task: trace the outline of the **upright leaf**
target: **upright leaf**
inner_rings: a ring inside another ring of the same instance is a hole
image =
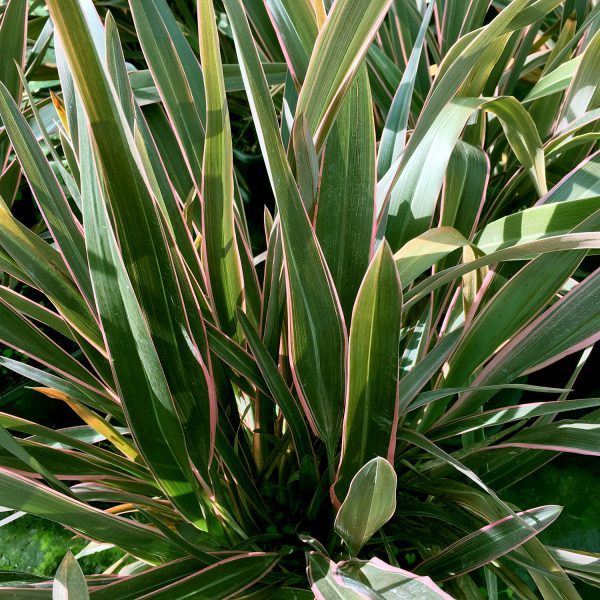
[[[166,240],[167,236],[157,208],[149,191],[134,140],[106,75],[81,8],[75,0],[48,1],[51,15],[61,38],[75,84],[85,109],[93,142],[81,139],[84,180],[84,217],[95,296],[103,323],[117,381],[133,426],[139,426],[136,437],[142,453],[154,467],[176,503],[195,520],[200,513],[195,491],[198,484],[189,464],[188,447],[199,469],[208,469],[215,435],[214,399],[210,375],[188,329],[188,320],[180,297],[190,292],[181,287],[176,273],[177,255],[171,256]],[[154,432],[164,428],[171,432],[160,437],[162,444],[157,445]],[[105,199],[114,217],[114,233],[109,219]],[[77,39],[68,33],[76,23]],[[188,449],[180,432],[182,427],[187,439]],[[140,390],[147,390],[145,398],[140,396]]]
[[[382,178],[402,152],[405,146],[408,121],[415,83],[426,33],[432,15],[435,2],[430,2],[425,14],[400,83],[396,92],[389,112],[387,117],[380,141],[377,160],[377,178]]]
[[[376,457],[365,464],[352,479],[347,496],[338,511],[335,521],[335,530],[347,544],[352,554],[356,556],[362,547],[394,514],[396,507],[396,496],[397,476],[391,464],[383,458]]]
[[[130,6],[142,48],[165,108],[173,126],[191,176],[198,190],[202,187],[202,170],[204,135],[204,119],[206,111],[202,73],[197,59],[178,26],[168,5],[165,0],[130,0]],[[169,40],[166,44],[162,40]]]
[[[235,309],[243,303],[243,287],[240,261],[235,233],[233,204],[234,194],[233,153],[229,118],[214,9],[212,0],[198,0],[200,51],[204,74],[206,109],[206,137],[204,151],[202,183],[203,233],[202,239],[214,309],[223,330],[230,335],[235,335]]]
[[[337,495],[343,499],[353,477],[366,462],[378,456],[384,456],[393,463],[398,415],[398,381],[400,336],[402,305],[401,285],[389,246],[383,242],[371,263],[359,291],[352,315],[349,343],[349,366],[341,460],[335,490]]]
[[[19,103],[21,94],[21,83],[18,68],[24,66],[27,44],[28,0],[9,0],[4,3],[4,10],[0,24],[0,47],[2,51],[0,55],[0,81],[14,100]],[[7,155],[8,146],[5,140],[0,139],[0,165],[4,165]]]
[[[53,600],[89,600],[89,594],[86,582],[82,571],[77,561],[69,550],[63,559],[55,575],[53,584],[52,597]]]
[[[338,292],[344,315],[349,319],[359,286],[368,265],[373,239],[375,195],[375,134],[371,95],[366,66],[361,66],[342,103],[324,148],[318,196],[318,208],[316,215],[315,230]]]
[[[311,0],[266,0],[265,5],[269,13],[292,75],[297,86],[300,87],[306,75],[312,51],[319,29]]]
[[[365,4],[354,0],[337,0],[332,8],[323,27],[320,32],[312,54],[307,74],[298,99],[297,114],[304,114],[315,139],[315,148],[320,151],[341,104],[357,73],[361,62],[380,24],[388,10],[392,0],[373,0]]]
[[[236,43],[236,48],[260,143],[281,219],[288,299],[288,316],[290,324],[289,341],[291,361],[296,384],[312,427],[327,443],[332,458],[341,427],[341,408],[345,383],[345,331],[336,292],[324,259],[309,221],[289,166],[277,126],[277,120],[267,84],[240,0],[224,0]]]

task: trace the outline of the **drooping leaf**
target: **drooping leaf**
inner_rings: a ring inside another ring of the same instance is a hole
[[[278,561],[278,555],[255,552],[231,557],[216,563],[196,573],[150,593],[144,596],[149,599],[181,600],[192,597],[203,598],[229,598],[236,597],[259,580],[275,566]],[[113,591],[117,591],[115,586]]]
[[[588,277],[511,339],[484,368],[474,380],[473,386],[496,384],[500,377],[503,381],[512,380],[519,375],[553,362],[570,353],[591,345],[600,334],[599,317],[594,307],[600,299],[600,271],[596,271]],[[464,395],[446,414],[444,418],[463,416],[466,408],[482,404],[488,396],[485,392]]]
[[[431,229],[407,242],[393,255],[395,260],[403,287],[407,286],[428,269],[440,260],[470,242],[458,231],[451,227],[440,227]]]
[[[0,467],[0,501],[3,506],[12,507],[45,518],[57,521],[96,539],[110,542],[152,563],[160,563],[167,559],[173,559],[182,556],[184,552],[150,527],[118,516],[114,516],[63,495],[29,479]]]

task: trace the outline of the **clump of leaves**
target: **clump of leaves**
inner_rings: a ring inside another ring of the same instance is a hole
[[[481,587],[494,599],[500,587],[522,598],[579,598],[573,579],[598,585],[598,555],[544,546],[535,536],[560,516],[560,506],[517,507],[502,500],[503,489],[527,477],[561,452],[596,456],[600,451],[600,399],[572,399],[570,391],[599,334],[600,273],[587,253],[600,248],[600,156],[598,149],[600,23],[597,4],[554,0],[420,4],[409,0],[297,0],[177,2],[177,18],[165,0],[115,2],[126,51],[114,17],[100,18],[91,0],[55,0],[33,3],[39,37],[29,44],[26,0],[8,0],[2,11],[0,108],[2,161],[0,217],[0,340],[31,358],[30,362],[1,357],[0,364],[38,383],[41,401],[66,403],[83,425],[58,430],[0,413],[0,506],[56,521],[92,542],[89,551],[118,547],[124,558],[102,575],[84,578],[73,556],[66,556],[53,583],[3,572],[0,596],[126,598],[479,598]],[[242,190],[233,159],[232,130],[243,112],[251,114],[277,208],[264,213],[265,253],[253,255]],[[527,376],[579,352],[577,367],[558,388],[529,384]],[[44,220],[26,228],[10,210],[22,174]],[[51,99],[36,97],[27,84],[38,67],[61,84]],[[36,301],[22,290],[33,289],[46,300]]]

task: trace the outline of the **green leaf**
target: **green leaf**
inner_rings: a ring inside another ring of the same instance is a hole
[[[77,561],[69,550],[63,559],[55,575],[54,579],[52,595],[53,600],[89,600],[89,594],[84,575]]]
[[[550,254],[543,255],[528,263],[507,282],[480,310],[469,325],[446,366],[443,384],[448,387],[466,385],[470,376],[483,363],[506,341],[538,314],[553,298],[580,263],[584,256],[583,252],[564,252],[557,256]]]
[[[230,122],[221,63],[218,33],[212,0],[200,0],[198,4],[199,18],[200,55],[203,66],[206,104],[206,135],[202,174],[203,244],[214,311],[224,332],[231,336],[235,335],[235,308],[242,305],[244,299],[240,259],[235,235],[233,206],[234,192],[233,155]]]
[[[264,344],[244,313],[239,312],[238,317],[248,344],[256,359],[257,364],[265,380],[273,398],[280,408],[289,426],[300,462],[305,457],[313,457],[313,451],[311,439],[304,415],[295,398],[293,397]]]
[[[392,462],[395,448],[395,432],[397,425],[399,352],[402,305],[401,285],[389,246],[384,242],[374,257],[361,285],[352,314],[349,348],[349,372],[342,441],[342,451],[335,489],[339,498],[343,499],[353,478],[365,463],[378,456],[385,456]]]
[[[506,260],[523,259],[542,253],[591,248],[597,248],[600,244],[600,235],[596,233],[570,233],[562,235],[555,236],[503,249],[488,255],[477,258],[465,264],[445,269],[416,285],[404,295],[405,308],[412,305],[426,294],[455,279],[469,272],[487,265],[495,264]]]
[[[58,449],[75,449],[92,456],[123,472],[130,474],[136,477],[147,478],[149,473],[144,467],[103,448],[93,445],[98,441],[106,439],[103,435],[98,434],[88,427],[62,430],[56,431],[29,421],[0,412],[0,425],[10,430],[29,435],[28,442],[34,442]],[[26,452],[29,446],[20,443],[22,449]],[[37,454],[37,446],[31,446],[33,452]],[[53,486],[59,491],[64,491],[63,487]]]
[[[337,0],[329,13],[315,45],[305,80],[299,95],[296,114],[304,114],[315,139],[315,148],[320,152],[344,97],[349,89],[358,71],[361,62],[380,24],[388,10],[392,0],[373,0],[366,5],[352,0]]]
[[[453,227],[470,239],[483,210],[483,205],[486,198],[487,188],[490,172],[490,161],[485,151],[478,147],[465,142],[459,141],[451,154],[447,169],[441,208],[440,225]]]
[[[313,47],[319,31],[312,1],[308,0],[266,0],[265,4],[276,30],[292,75],[297,86],[300,87],[306,75]]]
[[[36,287],[44,292],[72,327],[99,350],[104,352],[104,344],[94,314],[72,279],[60,253],[34,233],[14,218],[5,202],[0,197],[0,244],[26,273]]]
[[[137,556],[152,563],[157,563],[182,556],[184,553],[152,528],[121,517],[114,516],[63,495],[29,479],[0,467],[0,505],[59,522],[97,540],[112,543]]]
[[[451,227],[440,227],[431,229],[409,241],[393,255],[395,260],[403,287],[406,287],[433,265],[456,250],[470,243],[459,231]]]
[[[276,564],[280,558],[276,555],[256,552],[254,553],[242,554],[225,559],[194,574],[148,594],[144,597],[154,600],[162,599],[167,600],[182,600],[186,598],[227,598],[236,597],[256,582],[260,581]]]
[[[350,483],[348,494],[338,511],[335,521],[335,530],[349,547],[350,552],[354,555],[358,554],[363,545],[393,516],[396,506],[396,496],[397,476],[391,464],[383,458],[377,457],[368,462],[359,470]]]
[[[0,424],[0,446],[1,446],[25,465],[42,476],[53,488],[64,494],[72,495],[71,491],[65,484],[61,482],[41,463],[27,451],[26,447],[22,445]]]
[[[399,413],[401,416],[417,395],[429,382],[434,377],[445,362],[448,356],[454,347],[462,332],[460,328],[450,332],[443,336],[433,348],[404,375],[400,382],[399,389],[400,402]]]
[[[198,190],[202,187],[203,148],[205,135],[204,124],[206,109],[203,78],[199,63],[187,41],[181,32],[165,0],[131,0],[130,5],[137,33],[155,82],[185,158],[188,169]],[[161,40],[169,40],[166,45]]]
[[[190,323],[198,318],[185,312],[189,305],[198,310],[190,297],[189,281],[177,276],[181,266],[179,255],[170,253],[162,220],[147,185],[141,159],[130,131],[107,78],[79,4],[73,0],[47,3],[61,38],[75,84],[90,122],[91,140],[84,136],[80,139],[86,240],[95,295],[122,398],[141,452],[169,490],[168,494],[195,520],[202,514],[198,502],[199,485],[190,465],[190,455],[206,479],[214,442],[216,419],[214,390],[209,366],[204,364],[197,344],[202,332],[201,324],[190,333]],[[114,219],[114,231],[108,215],[108,206]]]
[[[588,110],[597,108],[600,101],[600,94],[597,79],[597,65],[600,58],[600,31],[596,31],[595,35],[590,39],[583,53],[579,64],[568,89],[562,109],[561,118],[558,123],[558,131],[569,123],[580,117]]]
[[[145,106],[162,102],[161,96],[155,84],[151,71],[146,69],[141,69],[137,70],[132,70],[128,72],[130,83],[136,98],[140,106]],[[223,64],[223,73],[226,92],[230,93],[244,91],[244,86],[239,64]],[[286,63],[275,63],[265,62],[263,66],[268,83],[270,86],[281,85],[285,83],[288,72]]]
[[[489,448],[517,447],[547,450],[558,452],[568,452],[585,455],[600,456],[600,425],[596,423],[589,423],[584,421],[567,421],[531,427],[504,441]]]
[[[309,221],[285,155],[271,98],[249,27],[239,0],[224,0],[235,38],[237,51],[261,147],[280,214],[289,305],[288,316],[290,324],[290,354],[298,390],[309,414],[311,426],[328,445],[330,454],[334,453],[341,427],[341,408],[345,385],[344,358],[346,342],[343,321],[335,288]]]
[[[368,267],[372,244],[374,221],[375,187],[375,130],[370,89],[366,66],[361,66],[342,103],[325,144],[321,166],[318,197],[318,208],[315,221],[315,230],[336,287],[344,313],[348,323],[362,278]]]
[[[540,368],[555,361],[568,354],[591,345],[598,337],[600,329],[600,316],[595,308],[600,300],[600,270],[597,270],[580,283],[567,294],[524,328],[507,343],[483,369],[473,381],[473,386],[494,384],[514,380],[520,375]],[[488,392],[475,392],[463,394],[445,415],[444,420],[461,416],[472,412],[475,406],[480,406],[489,396]]]
[[[0,286],[0,298],[10,306],[27,317],[45,325],[65,337],[74,341],[74,337],[63,318],[55,312],[17,292],[10,288],[5,286]]]
[[[320,168],[319,159],[316,152],[311,134],[303,114],[299,114],[294,121],[292,132],[292,142],[294,153],[294,157],[296,168],[296,179],[298,183],[298,188],[306,209],[308,216],[314,215],[315,204],[317,200],[317,194],[320,178]]]
[[[261,392],[268,394],[268,387],[263,378],[260,370],[257,366],[255,361],[249,353],[217,328],[207,323],[207,336],[210,346],[211,351],[234,370],[245,378]]]
[[[544,506],[519,513],[515,516],[509,516],[488,525],[474,532],[452,544],[437,554],[427,559],[415,568],[418,574],[426,574],[436,580],[446,580],[468,572],[492,561],[510,552],[526,542],[555,521],[562,511],[562,507],[556,506]],[[523,527],[523,521],[530,527]]]
[[[0,115],[21,166],[47,225],[55,241],[74,280],[90,303],[92,298],[90,280],[85,258],[85,249],[81,225],[77,220],[48,162],[31,129],[21,114],[17,105],[11,97],[7,88],[0,84]]]
[[[539,204],[549,204],[574,200],[578,199],[597,198],[600,196],[600,150],[588,158],[580,163],[564,178],[553,187],[539,202]]]
[[[555,93],[564,91],[570,84],[574,75],[576,72],[582,59],[582,54],[570,60],[565,62],[540,79],[530,91],[522,102],[528,102],[542,98]]]
[[[499,219],[488,224],[474,239],[475,243],[479,249],[488,254],[503,248],[529,242],[537,239],[564,234],[570,231],[600,209],[600,197],[592,197],[552,203],[545,203]]]
[[[6,88],[9,94],[15,101],[19,102],[21,95],[21,84],[18,69],[24,65],[27,48],[28,0],[9,0],[3,4],[4,10],[0,24],[0,47],[2,51],[0,59],[0,81]],[[4,164],[8,157],[7,152],[9,148],[5,140],[0,140],[0,164]]]
[[[4,301],[0,299],[0,339],[6,344],[19,350],[51,368],[76,384],[96,392],[102,389],[102,384],[85,367],[59,346],[28,320],[11,307]]]
[[[121,600],[136,600],[144,594],[158,590],[197,572],[201,565],[198,560],[191,558],[183,558],[128,576],[123,575],[116,582],[100,587],[95,587],[91,592],[91,599],[96,600],[113,600],[116,596]]]
[[[12,98],[19,102],[21,89],[21,84],[18,72],[17,65],[21,66],[24,62],[27,43],[27,23],[28,11],[27,0],[9,0],[4,4],[2,19],[0,23],[0,46],[3,50],[0,62],[0,80],[8,89]]]
[[[78,363],[69,355],[57,346],[52,346],[51,341],[47,348],[44,348],[44,355],[47,351],[56,370],[71,381],[57,376],[27,364],[4,357],[0,357],[0,365],[22,376],[37,382],[43,385],[60,391],[68,395],[77,401],[113,416],[122,421],[124,418],[122,409],[106,391],[102,390],[99,381],[95,382],[98,388],[94,388],[87,380],[94,382],[92,376]],[[32,339],[34,347],[37,342],[46,345],[50,340],[44,338],[42,332],[37,332],[40,337]],[[17,327],[15,334],[25,336],[25,332]],[[85,375],[85,379],[79,379],[78,374],[80,368]],[[69,370],[77,369],[72,375],[69,374]],[[35,334],[35,330],[26,333]],[[33,356],[38,360],[43,357]],[[27,342],[26,345],[29,351],[30,346]],[[60,366],[64,363],[64,367]]]
[[[103,322],[113,365],[133,434],[144,457],[164,487],[164,491],[184,511],[193,519],[200,520],[198,491],[189,464],[189,458],[185,446],[182,427],[177,415],[174,403],[151,336],[138,305],[112,230],[104,202],[95,194],[90,194],[89,204],[86,208],[85,219],[90,251],[90,266],[96,299]]]
[[[380,140],[377,161],[377,178],[382,178],[392,165],[400,156],[405,147],[407,128],[412,98],[417,74],[427,30],[435,4],[431,1],[426,11],[408,61],[390,108]]]
[[[530,174],[540,196],[546,192],[545,164],[541,141],[533,120],[518,101],[511,97],[487,98],[475,98],[459,97],[444,106],[413,152],[406,152],[392,166],[378,185],[378,193],[380,213],[380,231],[385,225],[385,235],[394,250],[429,228],[450,156],[468,119],[476,110],[481,109],[494,113],[499,119],[509,142],[518,159]],[[427,169],[421,168],[424,164],[428,165]]]
[[[106,62],[108,72],[115,86],[116,94],[119,99],[125,118],[131,129],[133,127],[135,115],[135,105],[133,92],[131,88],[123,51],[116,23],[112,13],[108,12],[105,23],[106,49]]]
[[[505,389],[510,389],[541,393],[563,393],[571,391],[570,389],[556,388],[526,384],[498,384],[500,385],[480,386],[476,390],[470,387],[441,388],[421,393],[417,399],[408,406],[406,413],[426,405],[440,399],[472,391],[499,391]]]
[[[453,421],[441,427],[428,432],[429,437],[438,440],[472,431],[485,427],[493,427],[522,419],[530,419],[544,415],[551,415],[573,410],[581,410],[589,408],[596,408],[600,403],[599,398],[592,398],[585,400],[560,400],[553,402],[533,402],[516,406],[509,406],[488,411]]]

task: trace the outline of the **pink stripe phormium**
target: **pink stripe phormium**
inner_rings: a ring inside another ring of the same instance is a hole
[[[453,598],[437,586],[430,577],[417,575],[406,570],[389,565],[378,558],[372,558],[369,562],[382,571],[393,573],[411,579],[417,580],[433,591],[443,600],[454,600]]]
[[[453,578],[465,573],[473,570],[519,547],[537,535],[555,521],[560,514],[562,507],[548,505],[520,512],[514,515],[510,515],[491,523],[473,532],[451,544],[437,554],[421,562],[416,568],[416,570],[426,569],[429,564],[440,557],[451,553],[462,546],[467,542],[471,541],[507,522],[513,520],[518,519],[522,521],[522,516],[529,516],[533,519],[537,518],[537,514],[548,509],[555,509],[555,514],[540,526],[539,522],[537,529],[530,525],[528,534],[519,538],[517,542],[512,544],[510,549],[501,551],[500,553],[493,553],[494,558],[490,558],[490,554],[480,561],[476,561],[466,569],[456,573],[452,573],[442,579],[442,581]]]
[[[185,582],[189,581],[197,576],[205,574],[225,564],[254,557],[262,557],[275,556],[267,553],[255,552],[241,554],[224,559],[194,573],[188,576],[178,580],[160,589],[161,593],[175,588]],[[248,584],[240,588],[232,595],[228,595],[222,600],[227,600],[238,595],[253,585],[274,568],[278,560],[274,560],[266,569],[259,572],[254,580]],[[148,598],[152,598],[154,592],[149,593],[139,597],[139,600],[143,600]]]
[[[536,202],[534,206],[544,205],[552,195],[555,190],[562,186],[588,163],[595,158],[600,154],[600,150],[599,150],[589,156],[580,163],[572,170],[568,173],[554,186],[541,198]]]
[[[544,450],[555,452],[563,452],[588,456],[600,456],[600,448],[597,450],[589,450],[566,445],[554,444],[519,442],[507,442],[477,450],[478,451],[500,449],[512,447],[529,449]]]
[[[526,370],[523,374],[526,375],[546,367],[573,353],[583,350],[594,345],[596,342],[600,340],[600,331],[562,352],[544,362],[538,364],[531,368]]]
[[[484,368],[471,384],[474,388],[484,385],[489,381],[494,379],[494,375],[502,371],[519,346],[523,342],[546,322],[550,321],[558,311],[565,310],[565,308],[582,290],[594,285],[596,279],[600,278],[600,268],[598,268],[547,310],[520,330],[512,339],[508,341],[490,362]],[[584,339],[577,341],[570,347],[538,363],[521,369],[515,377],[536,370],[553,363],[569,354],[588,347],[600,338],[600,332],[595,332]],[[448,421],[454,412],[465,405],[475,392],[463,394],[459,399],[449,410],[444,417],[444,422]]]

